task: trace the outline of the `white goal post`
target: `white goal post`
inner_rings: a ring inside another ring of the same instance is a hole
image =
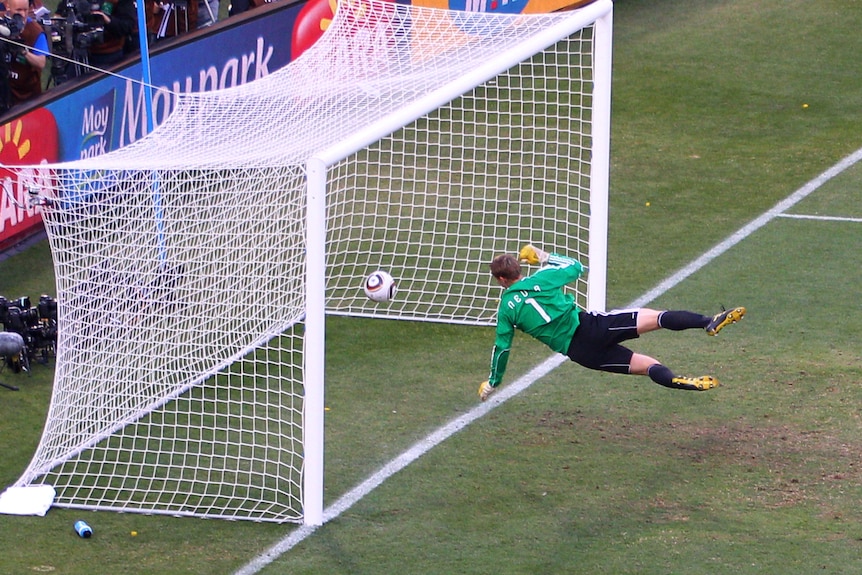
[[[150,135],[123,149],[89,160],[21,169],[42,205],[56,272],[59,328],[53,396],[41,441],[25,473],[0,499],[0,513],[26,513],[28,487],[42,509],[47,485],[55,506],[320,525],[323,518],[325,316],[329,314],[493,326],[499,292],[491,287],[487,264],[496,253],[515,252],[525,241],[580,258],[590,273],[573,287],[581,306],[604,310],[606,283],[612,19],[612,0],[599,0],[576,10],[551,14],[509,15],[447,11],[374,0],[343,0],[324,37],[288,66],[259,81],[223,91],[180,95],[176,111]],[[367,300],[362,289],[363,277],[381,267],[398,280],[397,298],[383,305]]]

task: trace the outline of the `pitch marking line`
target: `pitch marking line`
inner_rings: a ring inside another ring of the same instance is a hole
[[[795,219],[803,219],[823,221],[851,222],[856,223],[862,223],[862,218],[843,217],[811,215],[795,214],[780,214],[780,217]]]
[[[723,241],[632,303],[629,307],[642,307],[662,295],[705,266],[714,259],[727,251],[775,218],[784,216],[786,211],[805,198],[821,186],[861,160],[862,160],[862,147],[803,186],[769,210],[743,227]]]
[[[486,402],[479,405],[435,431],[412,446],[326,508],[323,514],[324,524],[339,516],[393,475],[451,436],[526,389],[536,381],[567,361],[564,355],[554,355],[546,360],[512,383],[505,386],[497,392]],[[764,213],[626,307],[642,307],[668,291],[775,218],[783,215],[785,211],[806,197],[825,183],[862,159],[862,149],[859,149]],[[235,575],[253,575],[313,534],[319,526],[302,525],[239,570]]]

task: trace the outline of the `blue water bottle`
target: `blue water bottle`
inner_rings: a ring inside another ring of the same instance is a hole
[[[74,529],[78,535],[83,538],[90,538],[92,535],[92,528],[84,521],[80,520],[74,523]]]

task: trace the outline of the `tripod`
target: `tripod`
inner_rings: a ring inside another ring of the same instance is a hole
[[[51,39],[55,44],[52,51],[50,74],[47,84],[57,86],[74,78],[88,74],[91,70],[89,63],[89,46],[95,41],[100,41],[103,29],[86,25],[78,19],[78,14],[75,8],[71,7],[67,4],[67,13],[62,17],[54,17],[49,20],[44,20],[42,25],[47,37]]]
[[[49,87],[52,81],[55,87],[71,79],[87,74],[90,70],[88,52],[86,48],[74,48],[68,60],[61,60],[57,58],[53,58],[49,78]]]

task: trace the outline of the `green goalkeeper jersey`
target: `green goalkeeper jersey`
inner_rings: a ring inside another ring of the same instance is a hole
[[[563,287],[579,278],[583,272],[583,265],[575,259],[557,254],[550,254],[547,264],[531,276],[519,280],[503,292],[497,315],[496,337],[492,355],[489,383],[495,387],[499,385],[505,372],[516,328],[544,343],[553,350],[563,354],[567,353],[572,337],[579,324],[578,309],[573,295],[564,291]]]

